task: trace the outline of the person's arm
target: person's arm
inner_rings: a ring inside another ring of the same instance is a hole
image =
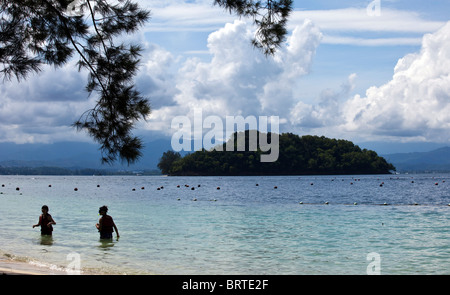
[[[96,227],[100,232],[102,225],[101,227],[102,219],[103,218],[100,218],[98,224],[97,222]]]
[[[38,223],[32,226],[34,228],[41,225],[42,215],[39,217],[39,219]]]
[[[56,225],[56,223],[52,217],[50,215],[50,219],[51,219],[49,223],[46,225],[49,227],[52,225]]]
[[[116,233],[118,239],[120,237],[119,234],[117,227],[113,221],[113,226]]]

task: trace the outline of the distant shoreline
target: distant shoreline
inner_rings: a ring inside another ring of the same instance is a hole
[[[145,176],[150,175],[162,175],[160,171],[155,169],[151,170],[137,170],[127,171],[119,170],[103,169],[81,168],[72,168],[50,167],[42,166],[44,167],[4,167],[0,166],[0,175],[8,175],[39,176],[93,176],[91,175],[100,176],[126,176],[141,175]]]
[[[119,171],[115,172],[108,171],[103,173],[63,173],[59,174],[53,173],[45,173],[44,169],[42,173],[37,173],[32,172],[26,173],[16,173],[15,174],[16,170],[10,170],[6,174],[4,169],[9,169],[4,167],[0,167],[0,176],[160,176],[167,177],[200,176],[234,177],[239,176],[338,176],[361,175],[405,175],[412,174],[410,175],[419,174],[437,174],[441,173],[445,174],[449,174],[450,170],[420,170],[402,171],[398,171],[391,173],[380,174],[378,173],[364,173],[360,174],[356,173],[340,174],[327,173],[315,174],[256,174],[214,175],[213,174],[207,175],[200,174],[172,175],[163,174],[158,171],[142,171],[144,172],[137,171],[123,172]]]

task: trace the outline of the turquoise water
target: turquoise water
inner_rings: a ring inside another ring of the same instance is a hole
[[[0,254],[44,267],[66,269],[71,261],[69,254],[76,253],[80,258],[82,272],[125,274],[366,274],[369,263],[367,256],[371,252],[379,253],[381,274],[450,274],[450,175],[419,175],[244,177],[132,177],[0,176],[0,222]],[[119,229],[120,239],[101,243],[95,225],[98,220],[98,208],[106,204]],[[42,239],[38,228],[32,229],[32,225],[37,223],[41,208],[45,203],[56,222],[52,239]]]

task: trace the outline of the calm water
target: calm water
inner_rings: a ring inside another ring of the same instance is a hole
[[[110,177],[0,176],[0,221],[0,254],[42,266],[65,269],[71,261],[67,259],[70,252],[79,254],[82,270],[105,273],[148,274],[366,274],[368,264],[367,255],[373,251],[380,255],[381,274],[450,274],[450,174],[434,175],[419,175],[262,177]],[[98,220],[98,208],[106,204],[119,229],[121,239],[106,243],[100,241],[94,225]],[[47,204],[56,223],[52,239],[42,239],[38,228],[32,229],[32,225],[37,223],[41,207]],[[379,205],[388,202],[388,206]]]

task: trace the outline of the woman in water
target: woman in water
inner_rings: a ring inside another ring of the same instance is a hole
[[[34,228],[38,226],[41,226],[41,235],[52,235],[53,228],[52,225],[56,225],[56,223],[53,219],[51,215],[48,213],[49,209],[47,205],[43,205],[42,208],[42,215],[40,215],[38,224],[33,225],[33,229]]]

